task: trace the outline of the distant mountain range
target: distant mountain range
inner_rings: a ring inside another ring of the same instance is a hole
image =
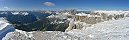
[[[0,11],[0,17],[3,17],[7,19],[5,20],[7,20],[12,24],[16,26],[15,28],[23,30],[27,31],[26,30],[28,29],[23,28],[25,27],[28,28],[25,26],[34,22],[45,18],[50,15],[52,14],[46,14],[39,12],[25,11]],[[24,27],[22,26],[24,25]]]

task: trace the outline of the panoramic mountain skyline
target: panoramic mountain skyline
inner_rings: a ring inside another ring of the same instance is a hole
[[[92,10],[128,10],[129,8],[129,0],[0,0],[0,10],[51,10],[66,9],[76,9],[87,10],[85,9]]]

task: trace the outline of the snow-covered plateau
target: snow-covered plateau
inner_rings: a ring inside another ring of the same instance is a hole
[[[129,11],[93,11],[92,14],[79,13],[74,15],[68,13],[68,12],[64,14],[60,14],[48,16],[48,18],[54,18],[65,19],[70,21],[69,26],[66,30],[65,32],[57,31],[47,31],[41,32],[43,31],[38,31],[26,32],[21,30],[15,29],[15,31],[13,32],[7,33],[5,37],[1,40],[129,40],[129,24],[128,26],[129,22]],[[92,22],[96,22],[97,20],[97,23],[89,23],[89,21]],[[60,23],[63,23],[61,20]],[[65,15],[68,14],[70,15]],[[109,16],[111,15],[112,17]],[[68,17],[69,16],[71,17]],[[108,20],[109,19],[111,20]]]

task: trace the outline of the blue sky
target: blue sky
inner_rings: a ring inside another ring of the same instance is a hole
[[[66,9],[84,9],[82,10],[86,9],[90,9],[95,10],[93,9],[100,10],[128,10],[129,8],[129,0],[0,0],[0,10],[51,10]]]

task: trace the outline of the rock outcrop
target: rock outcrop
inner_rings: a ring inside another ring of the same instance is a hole
[[[76,15],[75,16],[75,20],[78,21],[84,22],[88,24],[95,24],[103,21],[114,20],[115,20],[126,17],[127,15],[128,14],[129,14],[129,13],[120,13],[122,12],[116,11],[116,13],[112,13],[112,11],[107,11],[103,12],[99,11],[95,12],[97,11],[94,12],[90,14],[83,14],[85,13],[81,14],[80,13]]]
[[[93,25],[94,24],[95,24],[106,21],[112,20],[116,20],[127,17],[129,13],[128,11],[121,11],[123,12],[119,11],[95,11],[89,14],[81,13],[76,14],[73,19],[74,19],[74,21],[70,23],[69,22],[69,26],[66,30],[66,31],[74,29],[81,29],[82,27],[82,26],[79,26],[79,24],[76,23],[77,21],[81,22],[85,22],[86,23],[83,27],[86,27],[88,26],[86,25],[91,26],[89,24]],[[71,21],[71,20],[70,19],[70,21]],[[83,24],[80,24],[81,25]]]

